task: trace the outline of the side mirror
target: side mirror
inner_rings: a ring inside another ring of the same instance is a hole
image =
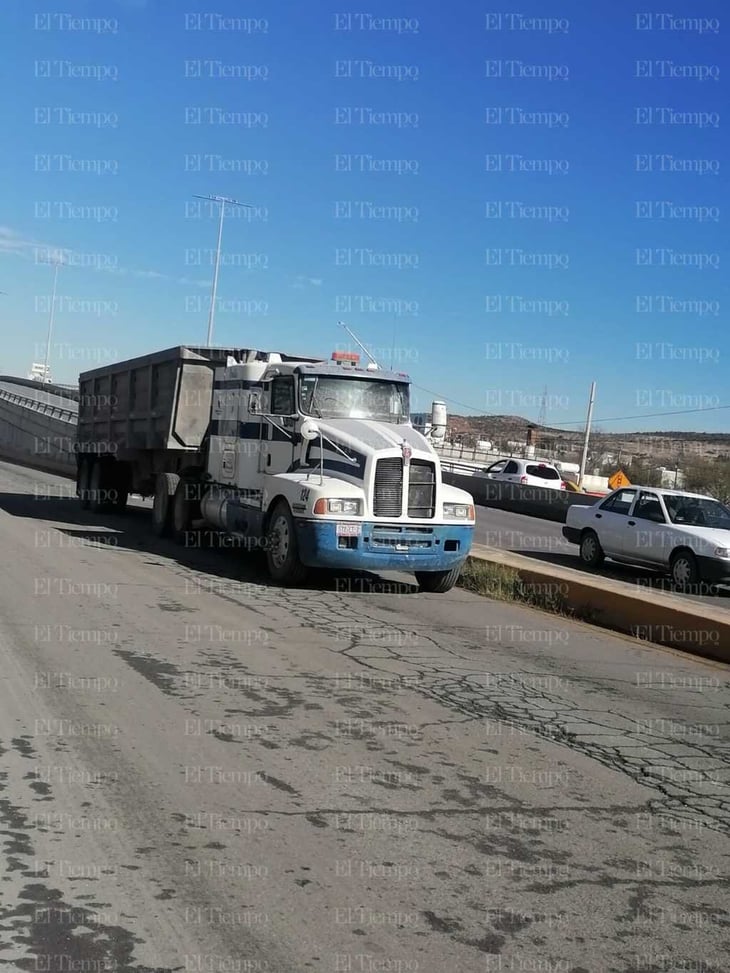
[[[303,439],[307,441],[311,441],[318,438],[320,435],[320,430],[317,424],[310,419],[304,419],[300,428],[300,433]]]
[[[249,393],[249,414],[255,415],[260,413],[260,399],[259,394],[256,390]]]

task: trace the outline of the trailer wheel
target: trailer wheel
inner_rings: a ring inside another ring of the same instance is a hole
[[[190,541],[195,545],[196,540],[192,533],[192,522],[200,517],[200,486],[197,482],[184,477],[177,484],[172,502],[171,522],[172,534],[177,543],[188,546]]]
[[[115,462],[113,466],[114,474],[114,479],[113,492],[114,490],[113,504],[114,510],[119,513],[123,513],[126,509],[128,501],[130,489],[130,475],[127,463],[119,462]]]
[[[307,567],[299,559],[294,520],[287,502],[279,501],[274,508],[269,521],[266,540],[266,556],[269,573],[272,579],[287,586],[301,584],[306,578],[309,572]]]
[[[456,567],[445,571],[427,572],[415,572],[416,579],[419,585],[420,590],[424,592],[435,593],[444,593],[452,589],[460,576],[462,564]]]
[[[169,535],[171,528],[172,503],[171,499],[174,495],[180,478],[175,474],[161,473],[156,477],[152,519],[154,533],[160,537]]]
[[[85,458],[80,461],[78,477],[78,493],[80,506],[82,510],[88,510],[90,506],[90,477],[93,460]]]
[[[106,465],[103,460],[98,458],[93,461],[91,469],[89,485],[89,490],[90,510],[95,513],[103,512],[108,505],[108,500],[106,494]]]

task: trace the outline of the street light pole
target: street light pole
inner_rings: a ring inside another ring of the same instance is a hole
[[[250,208],[253,204],[247,204],[231,198],[215,195],[202,196],[193,194],[198,198],[220,203],[220,214],[215,262],[208,321],[207,340],[207,345],[210,346],[212,341],[220,260],[223,226],[226,203],[237,206]]]
[[[582,482],[585,474],[585,470],[587,459],[588,447],[595,396],[596,383],[593,381],[591,387],[588,410],[581,463],[578,482],[578,486],[582,487]]]
[[[57,254],[55,261],[52,296],[49,319],[44,368],[44,382],[49,382],[49,366],[51,343],[55,312],[55,306],[58,274],[61,261],[60,256]]]

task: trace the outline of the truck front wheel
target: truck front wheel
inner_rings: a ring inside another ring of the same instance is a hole
[[[269,573],[272,579],[284,585],[294,585],[302,583],[308,575],[308,569],[299,559],[294,520],[287,504],[281,501],[276,504],[270,518],[267,533],[266,556]]]
[[[416,579],[419,585],[421,591],[432,593],[444,593],[452,589],[456,583],[460,575],[462,565],[456,567],[445,571],[427,572],[415,572]]]
[[[152,515],[154,533],[160,537],[169,535],[171,529],[172,509],[172,501],[179,479],[176,474],[164,473],[158,473],[155,483],[155,490]]]
[[[173,536],[177,543],[186,546],[196,546],[197,538],[192,527],[194,521],[200,517],[200,484],[188,478],[181,478],[177,485],[172,502],[171,528]]]

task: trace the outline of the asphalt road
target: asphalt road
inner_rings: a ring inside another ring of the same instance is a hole
[[[594,574],[597,572],[584,567],[579,558],[577,545],[570,544],[562,535],[562,524],[498,509],[477,506],[475,542],[533,557],[539,560]],[[646,588],[663,592],[684,600],[698,601],[720,609],[730,610],[730,587],[710,590],[709,585],[704,593],[690,595],[677,592],[672,585],[670,579],[656,572],[613,562],[609,560],[599,569],[599,574]]]
[[[0,463],[0,841],[0,968],[38,971],[75,970],[318,973],[549,971],[563,973],[726,972],[730,933],[730,726],[730,674],[727,668],[460,591],[424,596],[398,577],[324,576],[304,590],[281,590],[262,582],[257,562],[232,549],[186,549],[146,536],[146,510],[102,517],[79,511],[67,480]]]

